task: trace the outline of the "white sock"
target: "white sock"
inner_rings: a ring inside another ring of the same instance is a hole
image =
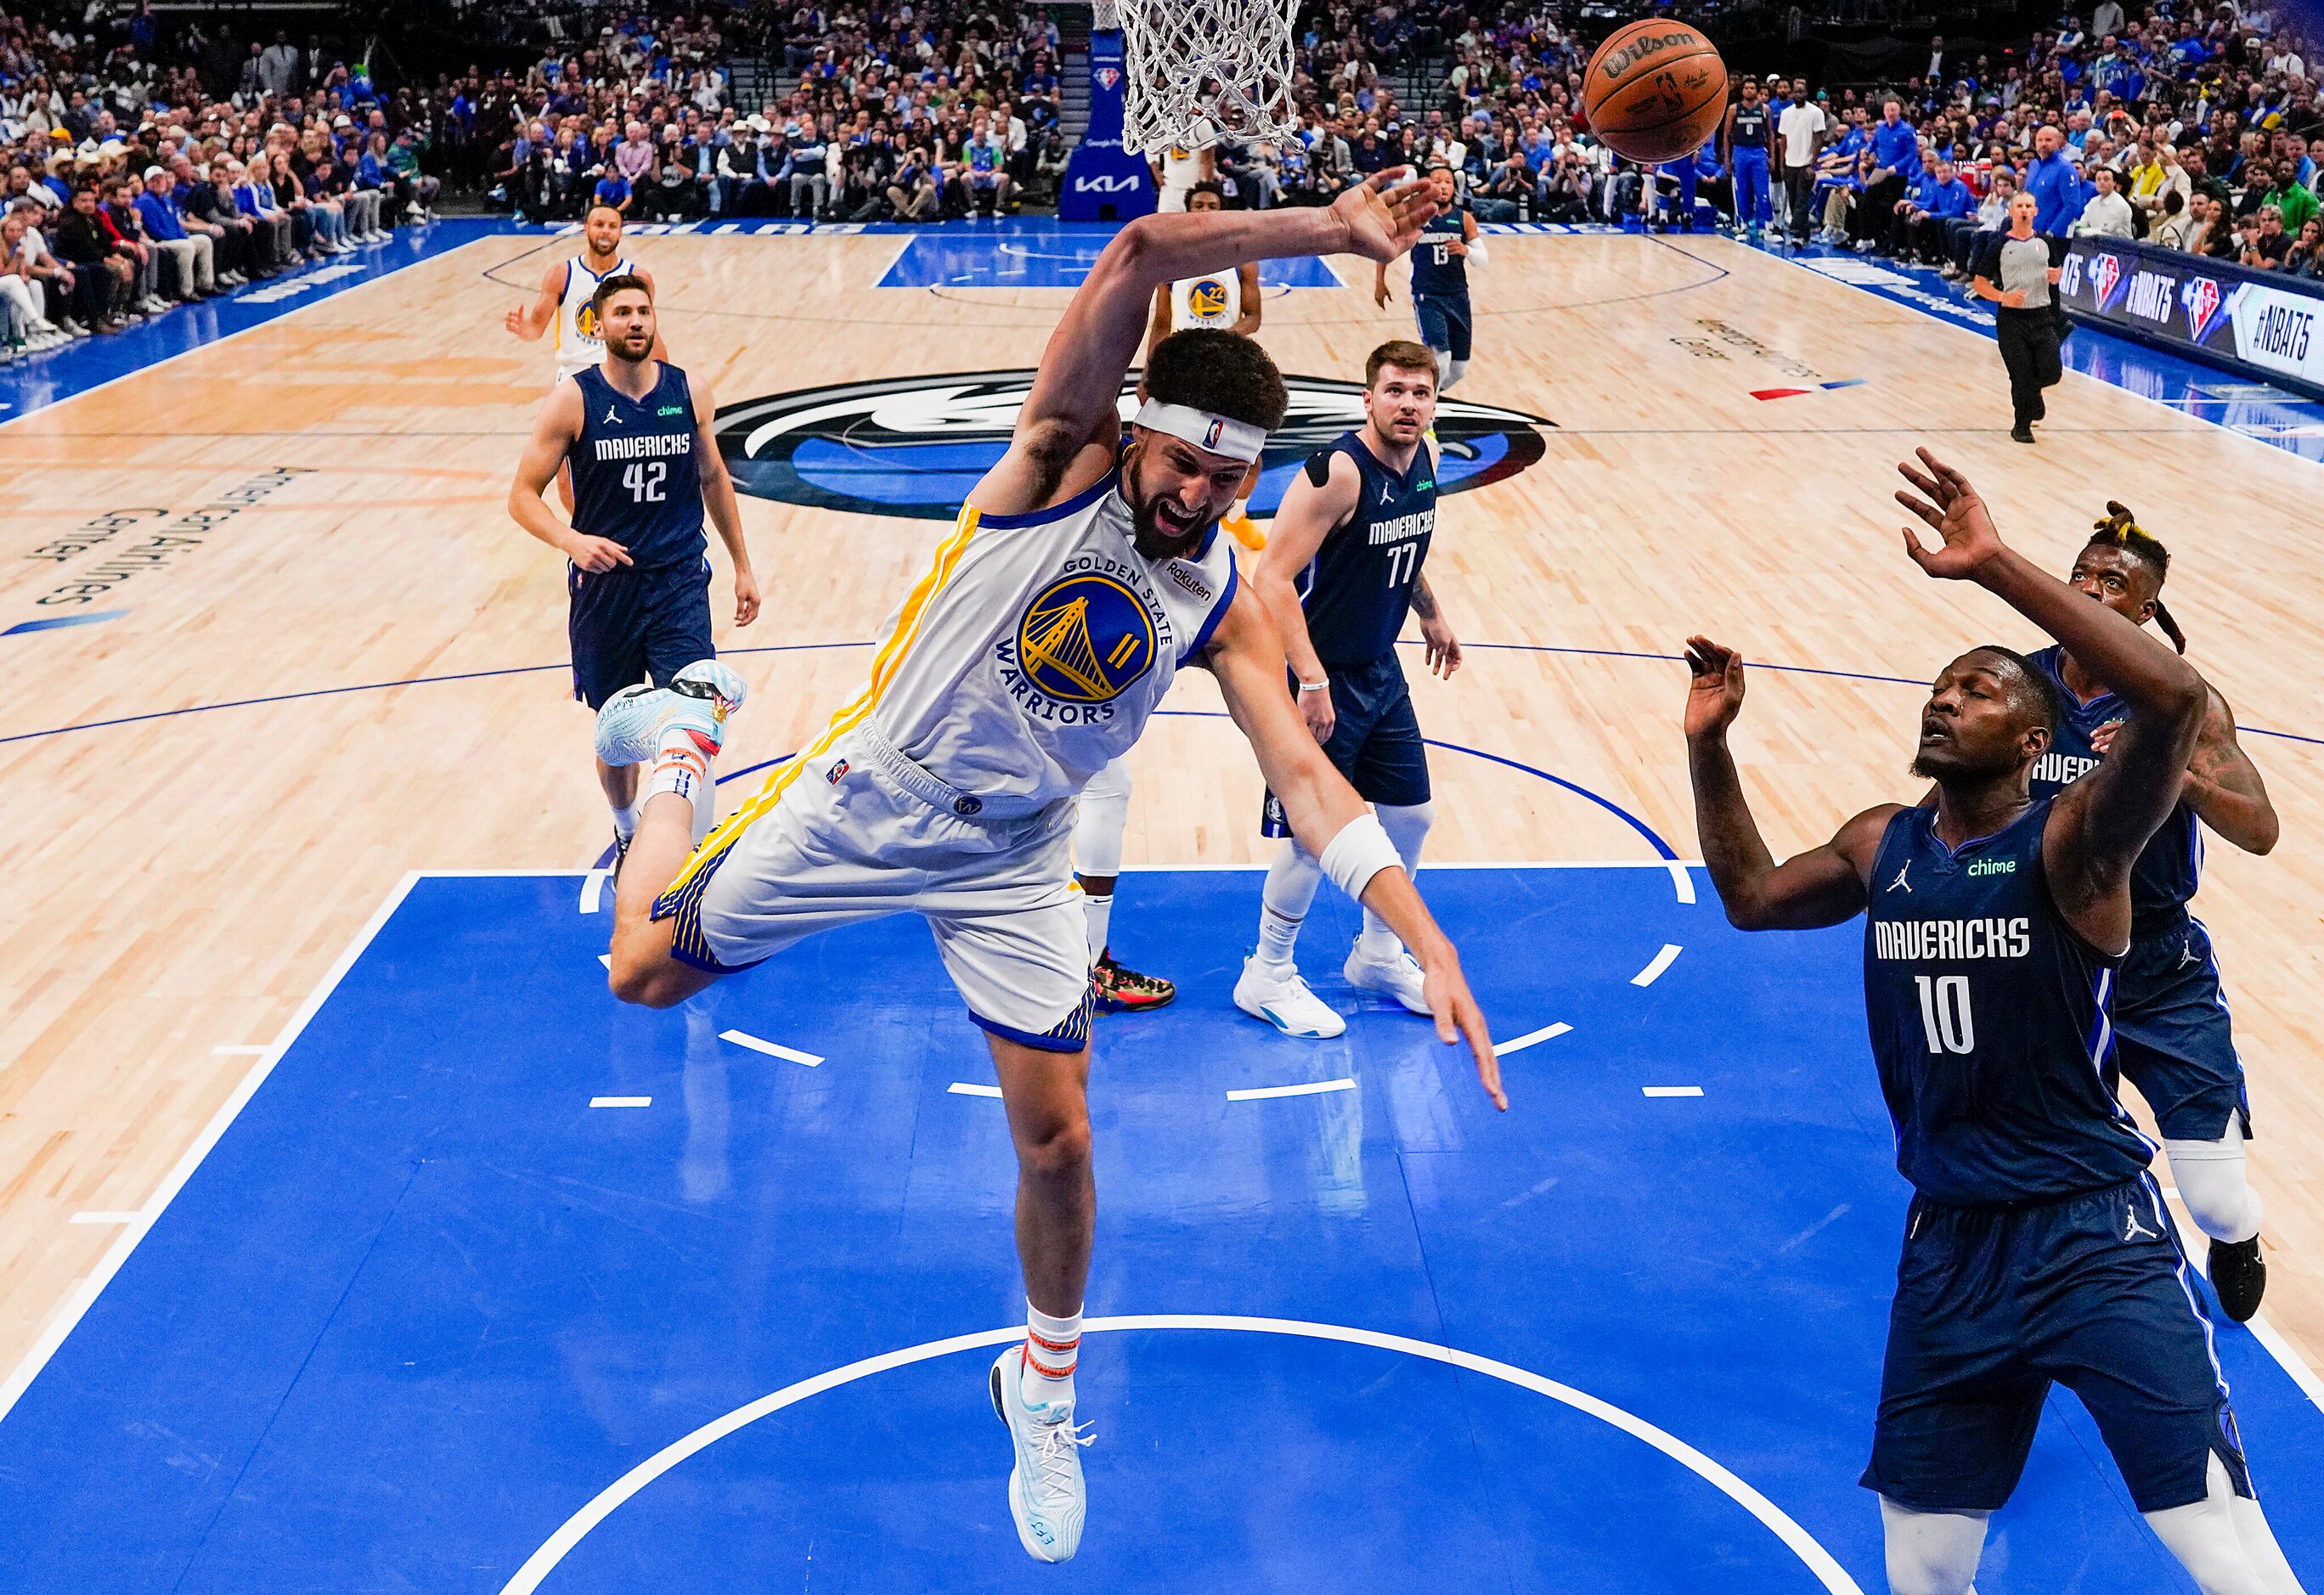
[[[652,798],[665,792],[679,795],[696,807],[698,825],[702,793],[710,787],[709,755],[693,733],[680,726],[666,730],[635,802],[640,812]]]
[[[1268,871],[1262,891],[1262,908],[1257,960],[1263,965],[1286,972],[1293,967],[1296,936],[1322,880],[1320,863],[1294,841],[1286,838]]]
[[[1021,1387],[1023,1398],[1031,1406],[1055,1402],[1073,1403],[1075,1394],[1074,1379],[1083,1319],[1081,1309],[1065,1317],[1050,1316],[1028,1301],[1028,1336],[1025,1341]]]
[[[2239,1123],[2231,1116],[2225,1138],[2214,1142],[2166,1139],[2164,1145],[2176,1188],[2200,1231],[2213,1239],[2229,1242],[2247,1241],[2260,1231],[2262,1214],[2261,1201],[2247,1183],[2243,1138]]]
[[[633,835],[639,819],[639,799],[634,796],[629,807],[612,807],[612,816],[614,828],[618,836],[626,841]]]
[[[1433,822],[1433,804],[1425,803],[1409,806],[1375,805],[1377,817],[1392,842],[1408,876],[1416,875],[1424,843]],[[1392,930],[1370,908],[1363,908],[1363,927],[1358,942],[1358,954],[1368,962],[1380,963],[1393,959],[1405,949]]]
[[[1093,966],[1107,949],[1113,895],[1111,890],[1102,894],[1084,886],[1084,900],[1089,960]]]

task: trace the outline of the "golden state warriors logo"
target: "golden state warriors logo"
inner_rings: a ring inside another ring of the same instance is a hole
[[[1055,581],[1031,601],[1017,630],[1017,664],[1027,682],[1045,694],[1067,704],[1103,705],[1119,696],[1150,668],[1156,655],[1156,628],[1145,604],[1132,588],[1109,576],[1084,572]]]
[[[1215,279],[1204,279],[1195,282],[1188,291],[1188,307],[1190,315],[1207,322],[1222,319],[1227,311],[1227,291],[1224,282]]]
[[[596,339],[599,336],[599,323],[595,302],[586,302],[576,310],[575,325],[577,334],[584,339]]]

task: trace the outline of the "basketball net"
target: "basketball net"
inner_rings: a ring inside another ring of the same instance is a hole
[[[1099,30],[1119,29],[1123,34],[1125,83],[1124,148],[1149,154],[1175,146],[1189,150],[1211,145],[1223,136],[1244,142],[1283,142],[1296,134],[1297,120],[1292,99],[1292,25],[1297,0],[1094,0],[1094,24]]]

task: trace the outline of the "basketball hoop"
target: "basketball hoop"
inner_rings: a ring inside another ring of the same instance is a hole
[[[1297,0],[1094,0],[1094,23],[1101,30],[1119,28],[1123,36],[1125,77],[1124,148],[1149,154],[1173,145],[1192,149],[1213,144],[1222,135],[1245,142],[1285,142],[1298,130],[1292,97],[1293,62],[1292,27]]]

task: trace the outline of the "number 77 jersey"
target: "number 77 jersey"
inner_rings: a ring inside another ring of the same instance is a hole
[[[581,533],[610,539],[625,547],[636,569],[693,565],[705,548],[701,476],[695,453],[698,426],[685,372],[662,363],[654,385],[642,399],[632,399],[614,389],[595,365],[574,374],[584,405],[582,431],[568,451],[574,496],[573,526]]]
[[[1863,954],[1868,1036],[1898,1141],[1898,1168],[1923,1195],[1945,1205],[1976,1207],[2039,1203],[2122,1184],[2145,1169],[2153,1150],[2108,1087],[2113,1041],[2108,1003],[2119,959],[2089,946],[2055,908],[2043,871],[2043,834],[2054,799],[2042,799],[2001,831],[1951,850],[1936,834],[1933,807],[1908,807],[1892,817],[1880,842],[1871,882]]]

